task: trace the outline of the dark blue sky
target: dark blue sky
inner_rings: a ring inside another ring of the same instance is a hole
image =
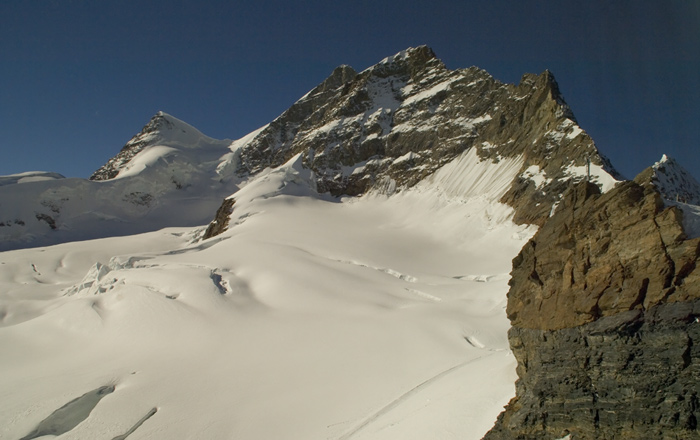
[[[635,1],[498,1],[434,0],[430,2],[356,0],[352,2],[259,0],[255,1],[112,1],[29,0],[0,1],[0,175],[32,170],[55,171],[71,177],[86,177],[116,153],[160,109],[190,123],[212,137],[236,139],[272,120],[341,64],[349,64],[359,71],[407,47],[428,44],[450,69],[479,66],[503,82],[518,82],[523,73],[551,70],[579,122],[623,174],[630,178],[666,153],[676,158],[700,180],[700,1],[693,0]]]

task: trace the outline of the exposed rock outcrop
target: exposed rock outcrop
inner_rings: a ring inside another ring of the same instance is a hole
[[[509,336],[511,347],[518,361],[516,395],[485,439],[558,439],[570,434],[570,439],[698,439],[698,378],[700,374],[700,272],[696,267],[700,256],[700,239],[687,239],[682,226],[682,212],[674,206],[666,207],[659,193],[652,185],[624,182],[602,195],[596,186],[583,181],[569,191],[556,211],[514,260],[507,312],[512,324]]]
[[[700,296],[700,272],[694,271],[699,254],[700,239],[686,240],[682,225],[682,212],[676,207],[665,207],[659,193],[649,186],[645,188],[628,180],[605,194],[601,194],[596,186],[585,182],[576,186],[562,202],[553,216],[524,248],[514,261],[507,313],[513,325],[518,327],[553,330],[585,324],[599,318],[634,309],[647,309],[661,302],[686,301]]]
[[[607,317],[585,325],[552,331],[514,327],[509,332],[511,347],[518,361],[517,395],[498,419],[496,426],[485,438],[489,439],[554,440],[570,435],[570,440],[593,439],[623,439],[627,440],[668,439],[690,440],[700,437],[697,422],[700,412],[698,381],[700,374],[700,300],[658,305],[644,311],[634,310]]]
[[[203,239],[207,239],[218,235],[225,231],[229,223],[235,202],[235,198],[226,198],[217,210],[214,220],[209,224],[203,236]]]

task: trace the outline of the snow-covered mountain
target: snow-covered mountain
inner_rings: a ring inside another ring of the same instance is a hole
[[[505,309],[512,259],[554,212],[571,184],[588,179],[606,193],[616,186],[618,175],[575,121],[550,72],[523,76],[519,85],[501,84],[479,68],[448,70],[427,46],[400,52],[359,73],[344,65],[269,124],[236,141],[212,139],[168,114],[159,113],[88,181],[43,172],[0,177],[0,309],[0,348],[11,355],[0,357],[0,438],[29,439],[50,435],[73,438],[399,439],[453,438],[481,439],[515,391],[516,361],[509,350]]]
[[[214,171],[221,175],[219,167],[223,166],[225,159],[221,156],[226,153],[231,142],[230,140],[218,140],[208,137],[192,126],[163,112],[158,112],[141,131],[130,140],[115,157],[111,159],[91,176],[89,180],[98,181],[123,178],[139,175],[144,179],[157,180],[170,179],[178,189],[192,184],[190,180],[200,174],[210,174]]]
[[[114,158],[93,174],[91,180],[64,177],[55,173],[28,173],[0,177],[0,250],[47,245],[63,242],[146,232],[169,226],[194,226],[208,222],[222,199],[236,191],[240,180],[228,171],[232,154],[231,149],[236,144],[229,140],[215,140],[204,135],[194,128],[172,116],[159,112]]]

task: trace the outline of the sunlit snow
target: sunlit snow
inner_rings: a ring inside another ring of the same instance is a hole
[[[590,169],[586,166],[576,166],[571,164],[564,169],[564,174],[569,177],[579,179],[590,177],[591,181],[599,186],[602,192],[606,192],[613,188],[619,181],[614,178],[602,167],[596,164],[590,164]]]
[[[84,420],[60,438],[114,438],[129,433],[129,440],[161,438],[178,439],[479,439],[492,426],[498,413],[514,394],[515,362],[505,337],[509,324],[504,311],[511,260],[535,230],[511,223],[512,209],[497,202],[522,164],[522,159],[480,162],[472,149],[414,188],[389,196],[377,193],[339,200],[316,193],[311,172],[302,168],[299,155],[281,168],[264,171],[233,195],[236,200],[228,232],[201,242],[202,228],[165,229],[151,233],[0,253],[0,366],[0,438],[21,439],[64,404],[104,386],[115,390],[101,398]]]

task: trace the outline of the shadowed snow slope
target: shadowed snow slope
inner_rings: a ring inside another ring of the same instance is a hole
[[[114,438],[130,431],[129,440],[158,438],[185,439],[237,438],[242,439],[478,439],[490,428],[501,409],[514,394],[515,364],[506,339],[505,295],[511,260],[534,230],[511,223],[512,209],[497,202],[501,186],[457,194],[456,186],[475,188],[457,169],[511,180],[519,168],[506,159],[498,164],[461,156],[431,180],[392,196],[372,194],[360,199],[336,199],[316,194],[312,173],[302,168],[298,156],[281,167],[260,173],[238,192],[228,231],[209,240],[197,240],[203,229],[168,229],[136,236],[112,238],[0,253],[0,346],[7,355],[0,358],[0,438],[17,439],[36,431],[44,420],[75,399],[101,387],[114,387],[78,425],[61,438]]]

